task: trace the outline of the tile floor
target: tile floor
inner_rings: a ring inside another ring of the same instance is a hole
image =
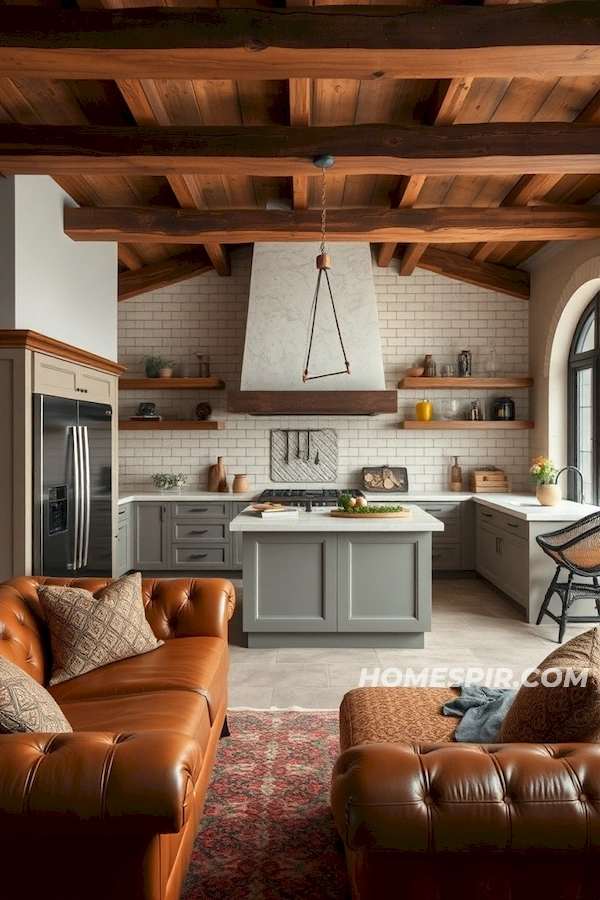
[[[436,579],[433,584],[433,630],[425,636],[425,650],[314,648],[250,649],[245,646],[241,615],[242,599],[241,580],[234,581],[239,600],[230,628],[231,667],[230,672],[230,706],[263,709],[272,707],[283,708],[294,706],[310,709],[337,709],[345,692],[358,686],[362,668],[412,668],[415,672],[427,667],[510,667],[518,679],[524,669],[538,665],[557,645],[558,626],[552,623],[536,626],[525,623],[517,608],[501,596],[486,582],[477,578]],[[592,625],[569,625],[565,641]]]

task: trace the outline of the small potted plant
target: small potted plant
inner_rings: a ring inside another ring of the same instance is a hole
[[[158,356],[150,356],[145,359],[145,365],[146,377],[150,378],[163,377],[172,377],[174,362],[166,357]]]
[[[157,489],[161,491],[180,491],[187,481],[187,476],[182,473],[177,474],[163,473],[158,473],[151,476],[152,479]]]
[[[551,460],[543,455],[533,459],[533,464],[529,471],[532,482],[536,485],[536,496],[541,505],[546,506],[553,506],[560,502],[562,496],[560,488],[555,481],[558,471]]]

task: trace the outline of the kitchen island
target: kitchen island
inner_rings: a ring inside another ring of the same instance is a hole
[[[424,632],[431,630],[431,534],[444,529],[443,523],[417,506],[403,503],[411,514],[405,518],[369,518],[359,514],[352,519],[331,517],[329,509],[300,510],[297,517],[263,518],[250,508],[244,510],[230,522],[230,531],[243,533],[243,629],[248,634],[248,647],[402,647],[420,649],[424,647]]]

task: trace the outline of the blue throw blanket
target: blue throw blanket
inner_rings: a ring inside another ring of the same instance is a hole
[[[515,690],[494,688],[478,685],[460,684],[461,696],[444,704],[442,708],[442,714],[462,717],[454,736],[455,740],[460,742],[481,743],[493,743],[498,741],[501,725],[517,693]]]

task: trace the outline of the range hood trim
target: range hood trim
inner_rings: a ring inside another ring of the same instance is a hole
[[[372,391],[245,391],[229,391],[227,398],[227,412],[242,413],[259,416],[296,416],[300,415],[315,416],[370,416],[398,412],[398,396],[396,390]]]

